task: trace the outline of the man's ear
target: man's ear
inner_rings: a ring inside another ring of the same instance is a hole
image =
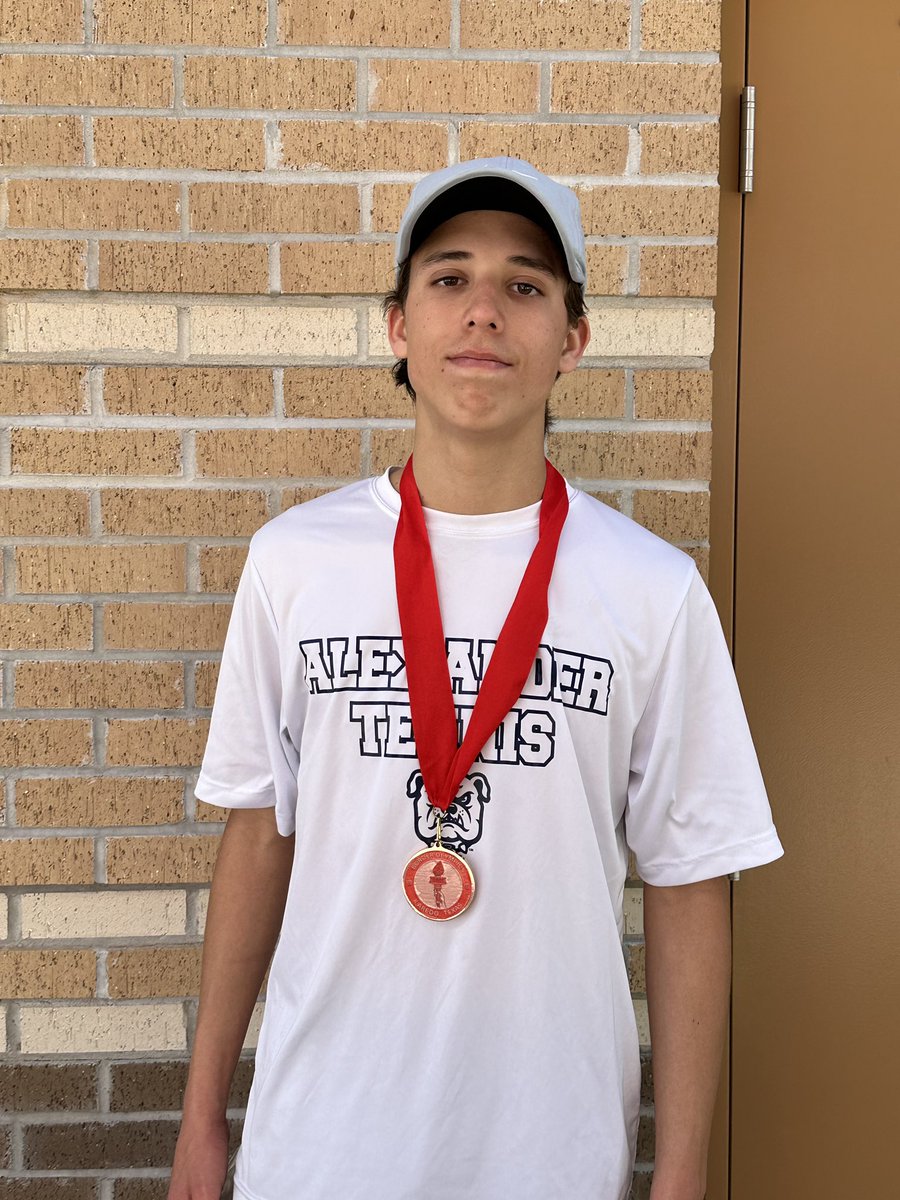
[[[562,353],[559,360],[558,369],[560,373],[568,373],[574,370],[578,365],[585,352],[590,340],[591,334],[590,326],[587,317],[581,317],[576,324],[568,329]]]
[[[403,309],[396,303],[389,310],[387,316],[387,332],[390,345],[395,357],[402,359],[407,357],[407,347],[405,321],[405,315]]]

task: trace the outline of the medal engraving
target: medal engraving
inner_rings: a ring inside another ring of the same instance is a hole
[[[417,851],[407,862],[403,877],[404,891],[411,906],[421,915],[433,920],[447,920],[460,914],[468,907],[474,896],[475,885],[472,871],[462,857],[439,846]]]

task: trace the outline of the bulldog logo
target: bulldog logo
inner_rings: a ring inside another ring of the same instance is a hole
[[[490,785],[486,776],[479,771],[466,776],[463,780],[457,795],[445,814],[441,815],[442,846],[464,856],[481,837],[484,806],[490,799]],[[428,801],[421,772],[417,768],[407,782],[407,794],[413,801],[415,829],[417,837],[429,846],[434,842],[437,832],[437,810]]]

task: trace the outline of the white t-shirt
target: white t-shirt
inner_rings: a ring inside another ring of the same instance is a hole
[[[275,806],[279,831],[297,836],[282,932],[274,956],[237,1174],[237,1194],[252,1200],[499,1200],[623,1200],[631,1182],[639,1104],[639,1042],[620,941],[627,846],[634,850],[642,879],[657,885],[685,884],[768,862],[782,855],[717,614],[692,559],[615,511],[573,488],[549,592],[549,618],[534,669],[520,699],[476,760],[444,825],[444,844],[465,854],[476,878],[476,899],[460,917],[437,924],[412,911],[401,884],[405,863],[422,845],[423,796],[411,728],[391,550],[401,501],[385,474],[288,510],[254,533],[231,615],[197,797],[229,808]],[[458,714],[465,724],[491,652],[538,536],[538,504],[498,515],[453,515],[425,509]]]

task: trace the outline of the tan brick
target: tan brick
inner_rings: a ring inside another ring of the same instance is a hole
[[[589,488],[591,489],[585,489],[587,494],[614,509],[622,512],[622,493],[611,489]]]
[[[652,305],[627,305],[592,306],[590,310],[592,337],[590,347],[592,355],[629,358],[661,356],[670,357],[707,357],[713,349],[713,311],[710,306]]]
[[[627,974],[630,988],[633,993],[642,994],[646,992],[645,948],[643,944],[628,943],[624,946]]]
[[[154,948],[140,948],[109,952],[107,963],[109,996],[114,999],[128,999],[183,996],[198,996],[202,950],[200,945],[180,945]]]
[[[0,761],[10,767],[44,766],[78,766],[87,762],[91,754],[91,726],[88,720],[29,719],[25,720],[0,720]]]
[[[651,296],[681,296],[702,297],[715,295],[717,279],[716,271],[717,255],[715,246],[696,246],[677,245],[673,246],[643,246],[640,253],[640,294]]]
[[[525,46],[542,49],[611,50],[627,49],[629,44],[630,6],[627,0],[501,0],[462,0],[460,42],[463,48],[496,48],[507,47],[518,50]]]
[[[375,358],[380,357],[388,359],[394,358],[387,336],[386,322],[380,304],[373,304],[368,307],[368,343],[367,348],[369,358]]]
[[[401,6],[390,0],[372,0],[364,5],[352,0],[335,0],[328,4],[312,4],[305,0],[280,0],[278,11],[278,43],[283,44],[334,46],[448,47],[450,40],[450,0],[420,0]]]
[[[39,0],[0,0],[0,42],[40,43],[66,43],[81,42],[84,36],[82,0],[56,0],[51,6]]]
[[[636,113],[670,114],[693,113],[718,114],[720,99],[720,64],[686,64],[662,62],[628,63],[580,61],[554,64],[550,107],[552,112],[629,114]]]
[[[413,429],[403,429],[393,430],[377,429],[372,431],[371,440],[371,467],[373,474],[380,474],[390,467],[403,465],[412,451],[413,437]]]
[[[623,910],[624,924],[624,930],[627,935],[643,936],[643,887],[629,887],[624,890]]]
[[[718,191],[717,187],[651,186],[632,187],[612,185],[577,187],[586,234],[602,235],[643,236],[714,236],[718,227]]]
[[[106,488],[101,491],[101,513],[104,531],[108,533],[147,536],[163,535],[184,537],[197,536],[230,537],[249,536],[268,519],[266,497],[263,492],[251,489],[241,490],[211,488],[173,489]]]
[[[192,107],[282,110],[300,107],[307,110],[350,111],[356,104],[356,66],[354,61],[319,58],[306,58],[192,55],[186,56],[184,68],[185,104]]]
[[[94,996],[96,983],[96,959],[94,953],[88,950],[1,949],[0,954],[0,994],[9,999],[62,999]]]
[[[242,3],[223,4],[218,0],[159,0],[154,4],[112,2],[101,0],[100,10],[96,17],[96,41],[100,43],[123,44],[194,44],[206,46],[261,46],[265,44],[267,17],[267,0],[246,0]]]
[[[3,70],[0,74],[0,103],[28,105],[91,105],[101,107],[169,107],[173,99],[173,67],[171,58],[125,55],[41,54],[37,55],[12,54],[3,56]]]
[[[718,51],[720,46],[720,12],[721,0],[643,0],[641,7],[641,48],[645,50],[670,52],[687,51]]]
[[[622,173],[625,168],[628,149],[628,129],[621,125],[583,124],[568,123],[562,124],[515,123],[501,124],[462,121],[460,128],[459,149],[460,159],[508,155],[529,161],[546,173],[568,175],[575,173],[605,175]]]
[[[84,148],[81,117],[57,115],[17,116],[0,116],[0,165],[77,165],[84,163]]]
[[[317,429],[294,430],[220,430],[197,434],[196,457],[198,474],[206,476],[237,477],[313,477],[332,476],[350,479],[358,476],[360,467],[359,431],[355,430]]]
[[[531,63],[463,60],[411,60],[389,59],[372,61],[369,68],[370,84],[369,106],[371,111],[455,113],[521,113],[538,111],[538,66]]]
[[[0,414],[17,415],[61,414],[72,415],[89,411],[89,402],[87,392],[87,376],[85,368],[73,365],[25,364],[0,364]],[[0,526],[6,531],[6,526],[0,519]]]
[[[198,707],[211,708],[213,704],[219,672],[219,664],[211,661],[201,661],[196,664],[195,685],[195,699]],[[236,582],[235,580],[230,590],[235,590]]]
[[[588,245],[587,250],[587,270],[588,276],[587,295],[594,296],[620,295],[624,293],[628,261],[626,248],[621,246],[607,245]]]
[[[6,535],[15,537],[34,536],[85,536],[88,525],[88,493],[66,488],[39,488],[21,487],[0,490],[0,526]]]
[[[699,572],[705,583],[709,584],[709,574],[710,550],[708,546],[700,547],[686,547],[685,551],[695,562]]]
[[[411,416],[410,401],[404,390],[397,388],[388,369],[381,367],[303,367],[284,369],[284,409],[286,417],[350,418],[405,418]]]
[[[95,117],[94,122],[94,155],[97,166],[149,168],[226,170],[262,170],[265,166],[264,124],[261,120],[181,117]]]
[[[167,543],[155,545],[54,545],[40,544],[17,547],[15,551],[17,589],[19,593],[61,594],[184,591],[186,587],[186,547]]]
[[[180,433],[160,430],[65,430],[45,428],[22,428],[11,431],[12,472],[31,474],[142,475],[173,475],[180,471]]]
[[[248,357],[294,357],[299,356],[348,358],[357,351],[357,313],[350,307],[323,307],[280,304],[276,305],[196,305],[190,311],[190,346],[192,355],[240,355]]]
[[[90,604],[13,603],[0,603],[0,646],[4,649],[21,649],[29,651],[48,649],[79,649],[91,647],[92,631],[92,609]]]
[[[54,837],[42,838],[7,838],[0,842],[0,876],[5,886],[27,886],[88,884],[93,882],[94,839],[87,837]]]
[[[17,708],[54,708],[77,709],[106,708],[178,708],[184,703],[183,668],[181,662],[154,662],[74,660],[57,661],[20,662],[16,669],[15,699]]]
[[[281,511],[283,512],[297,504],[306,504],[307,500],[313,500],[335,491],[335,487],[283,487],[281,491]]]
[[[393,245],[386,243],[311,242],[285,244],[281,250],[281,289],[283,293],[326,294],[367,294],[388,292],[394,284]]]
[[[412,188],[412,184],[381,184],[377,183],[373,186],[372,201],[372,231],[396,233],[404,210],[408,202]]]
[[[217,823],[224,823],[227,819],[230,810],[200,801],[197,801],[196,818],[197,822]]]
[[[712,372],[700,370],[639,370],[634,372],[634,402],[635,416],[640,419],[659,420],[710,420],[712,415]]]
[[[139,351],[149,353],[174,353],[177,347],[177,310],[175,305],[153,305],[137,303],[24,302],[7,305],[7,348],[14,353],[77,353],[94,359],[110,352]]]
[[[267,416],[274,412],[272,370],[267,368],[222,367],[122,367],[107,367],[103,374],[103,395],[106,412],[119,415],[186,416]]]
[[[703,432],[681,433],[653,432],[627,433],[609,431],[587,432],[567,432],[551,432],[548,440],[553,460],[563,474],[573,478],[596,479],[708,479],[710,472],[710,434]]]
[[[99,285],[101,290],[143,292],[192,293],[265,293],[269,290],[268,267],[268,251],[265,246],[234,243],[156,243],[120,242],[105,240],[99,246]]]
[[[207,883],[211,878],[221,834],[207,835],[185,835],[114,837],[107,839],[107,876],[109,883],[150,884],[183,883]]]
[[[107,748],[107,761],[114,765],[137,766],[196,766],[200,764],[208,732],[209,722],[205,719],[165,718],[145,719],[112,719],[108,721]]]
[[[12,179],[7,185],[9,208],[8,225],[13,228],[86,229],[101,230],[174,231],[179,228],[179,184],[140,180],[87,179]]]
[[[127,891],[102,891],[23,893],[20,898],[21,928],[23,939],[86,939],[134,937],[159,937],[184,935],[186,931],[186,909],[185,892],[180,890],[133,890]]]
[[[280,147],[279,166],[300,169],[321,169],[337,171],[377,170],[382,171],[406,171],[412,161],[419,170],[432,170],[446,165],[448,148],[448,126],[444,123],[409,121],[324,121],[292,120],[279,123]]]
[[[183,782],[176,778],[120,777],[109,775],[91,777],[21,778],[16,783],[16,819],[18,827],[100,827],[122,825],[168,824],[180,821],[183,816]]]
[[[557,418],[571,419],[617,418],[625,415],[625,376],[623,370],[613,370],[581,368],[570,374],[564,375],[555,383],[551,396],[551,410]]]
[[[200,587],[202,592],[234,594],[247,556],[247,545],[229,545],[200,548],[199,555]],[[197,664],[198,672],[207,668],[212,664],[201,662]]]
[[[706,540],[709,532],[709,493],[705,491],[654,491],[636,490],[633,499],[633,517],[651,531],[671,542]]]
[[[84,288],[86,281],[86,265],[87,243],[79,241],[24,239],[3,239],[0,243],[0,289],[42,289],[55,290]]]
[[[651,175],[685,173],[715,174],[718,166],[719,148],[719,127],[717,123],[704,122],[685,124],[663,124],[641,123],[639,127],[641,135],[641,150],[640,169],[642,173]]]
[[[104,604],[104,646],[113,649],[220,650],[223,643],[231,608],[228,603],[111,603]]]
[[[22,1006],[20,1010],[21,1049],[24,1054],[51,1055],[66,1053],[91,1054],[152,1052],[177,1053],[186,1050],[186,1035],[182,1005],[173,1003],[165,1004],[124,1005],[112,1003],[100,1003],[95,1005]],[[126,1136],[132,1140],[137,1136],[131,1127]]]
[[[311,233],[356,233],[359,229],[359,199],[357,187],[346,185],[236,183],[197,183],[189,188],[189,199],[191,230],[204,232]]]

